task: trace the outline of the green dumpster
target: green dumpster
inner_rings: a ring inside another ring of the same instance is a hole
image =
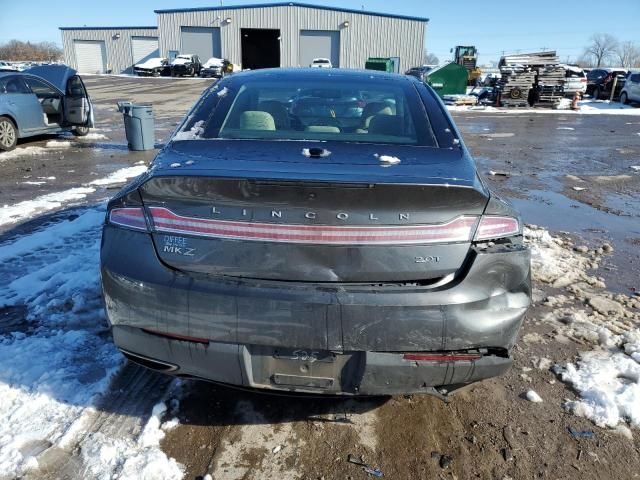
[[[427,72],[426,82],[433,88],[440,97],[446,95],[465,94],[468,80],[468,72],[465,67],[453,62],[451,62],[439,66]]]
[[[394,60],[390,58],[385,58],[371,57],[367,59],[365,65],[365,69],[382,71],[390,73],[395,73],[395,67]]]

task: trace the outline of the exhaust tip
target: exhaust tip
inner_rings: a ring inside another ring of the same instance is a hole
[[[127,351],[121,349],[121,351],[126,358],[131,361],[146,368],[163,373],[170,373],[178,370],[180,368],[178,366],[170,363],[161,361]]]

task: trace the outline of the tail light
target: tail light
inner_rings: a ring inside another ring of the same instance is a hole
[[[520,226],[517,218],[504,216],[486,216],[486,215],[481,218],[474,240],[478,241],[483,240],[489,240],[517,235],[520,231]]]
[[[147,225],[143,209],[142,207],[117,207],[110,209],[108,217],[108,222],[114,225],[140,231],[148,231]]]
[[[403,245],[454,242],[468,242],[477,220],[477,216],[461,216],[444,224],[389,226],[338,226],[278,224],[254,222],[242,222],[181,216],[164,207],[148,207],[153,220],[155,231],[227,239],[333,245]]]

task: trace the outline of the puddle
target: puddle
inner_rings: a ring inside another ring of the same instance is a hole
[[[604,204],[607,208],[620,212],[622,216],[636,217],[636,221],[640,224],[640,219],[637,218],[640,211],[640,199],[627,194],[611,194],[606,196]]]
[[[521,213],[525,223],[541,225],[552,231],[562,231],[575,233],[589,245],[597,245],[605,241],[611,241],[615,249],[614,253],[606,258],[596,275],[604,277],[609,289],[618,292],[628,294],[632,288],[640,288],[636,271],[640,263],[640,248],[628,239],[640,239],[640,221],[635,216],[620,216],[604,212],[582,203],[568,198],[561,194],[553,191],[531,190],[527,199],[511,198],[512,202]]]

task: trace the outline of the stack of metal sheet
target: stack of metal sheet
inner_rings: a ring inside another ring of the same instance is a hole
[[[535,72],[529,69],[520,67],[502,67],[501,72],[502,76],[497,85],[501,93],[501,103],[507,107],[524,107],[528,106],[529,93],[535,82]]]
[[[559,102],[564,96],[565,68],[558,65],[551,65],[544,67],[539,67],[538,70],[537,80],[538,90],[538,101],[541,103],[548,103],[555,104]]]

